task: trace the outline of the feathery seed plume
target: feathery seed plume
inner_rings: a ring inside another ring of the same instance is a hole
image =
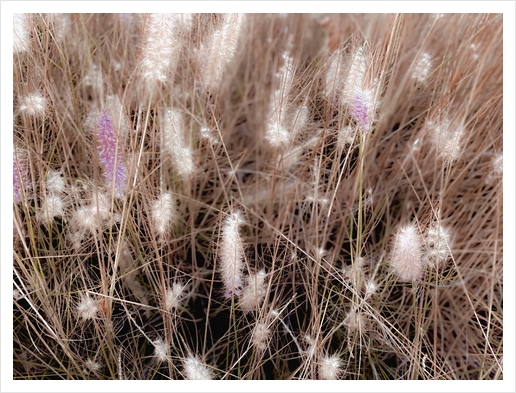
[[[186,375],[186,379],[191,380],[212,380],[211,374],[207,367],[196,357],[190,354],[184,361],[184,371]]]
[[[166,362],[168,359],[168,349],[169,347],[167,343],[165,342],[160,338],[151,343],[154,345],[154,356],[161,362]]]
[[[242,295],[240,299],[240,305],[243,311],[250,311],[259,308],[265,296],[266,292],[265,281],[266,275],[265,270],[261,269],[258,273],[248,276],[248,284],[243,290]]]
[[[325,356],[322,360],[319,366],[319,375],[320,379],[325,380],[337,380],[341,371],[342,363],[341,359],[335,355],[330,356]]]
[[[59,194],[63,193],[66,185],[64,180],[60,172],[51,170],[48,171],[46,178],[46,188],[47,192],[55,194]]]
[[[46,105],[46,100],[39,92],[35,92],[30,94],[22,99],[21,104],[19,108],[20,112],[28,116],[35,118],[41,118],[45,115]]]
[[[242,241],[239,232],[239,227],[243,221],[240,212],[235,212],[226,218],[223,225],[222,234],[222,240],[220,252],[220,268],[223,282],[225,289],[225,296],[228,298],[235,294],[240,296],[242,285],[242,275],[244,250]]]
[[[13,49],[14,53],[24,52],[29,50],[30,46],[30,42],[28,20],[28,14],[21,13],[13,14]]]
[[[61,197],[52,193],[46,195],[41,207],[41,211],[38,212],[37,216],[37,220],[41,222],[45,222],[49,223],[56,217],[62,217],[64,214],[64,205],[63,201]]]
[[[98,302],[88,296],[83,296],[79,304],[77,309],[80,317],[85,320],[92,319],[95,317],[99,309],[98,304]]]
[[[174,216],[174,202],[171,193],[164,193],[153,203],[151,211],[151,218],[154,225],[155,230],[160,236],[164,236]]]
[[[171,311],[172,309],[176,308],[180,305],[181,297],[185,287],[180,283],[177,282],[173,284],[172,288],[166,291],[165,305],[167,310],[167,311]]]
[[[180,45],[177,35],[177,26],[179,18],[179,14],[150,14],[146,28],[144,42],[142,48],[142,56],[141,67],[144,78],[149,85],[158,82],[165,82],[170,73],[174,72],[178,60]]]
[[[425,252],[424,257],[429,267],[437,268],[443,264],[447,260],[450,253],[449,249],[450,245],[450,235],[448,230],[435,222],[435,221],[431,223],[430,227],[426,233],[425,239]]]
[[[278,72],[280,83],[279,88],[273,92],[268,115],[268,122],[266,134],[266,138],[270,145],[281,150],[285,149],[293,138],[295,132],[289,132],[286,122],[289,109],[288,97],[291,89],[294,75],[293,59],[286,53],[283,53],[284,64]],[[299,110],[299,114],[306,115],[302,113],[302,106]],[[305,120],[301,118],[301,124]]]
[[[195,165],[193,159],[193,155],[190,147],[185,145],[184,138],[184,134],[182,128],[182,114],[177,110],[166,110],[164,114],[163,129],[163,148],[166,153],[171,155],[175,167],[179,174],[185,178],[191,175],[195,172]]]
[[[412,75],[412,78],[417,80],[419,82],[423,82],[427,77],[431,69],[432,65],[431,56],[427,53],[423,53],[420,57],[417,63],[415,64]]]
[[[271,333],[270,329],[268,329],[267,324],[262,322],[258,322],[253,330],[252,337],[252,344],[261,351],[267,349],[267,342],[269,337]]]
[[[215,31],[211,39],[209,46],[205,48],[205,51],[202,56],[202,77],[204,85],[207,91],[211,91],[216,89],[220,83],[225,66],[232,60],[235,55],[243,19],[243,14],[225,14],[223,23],[221,28]]]
[[[394,246],[391,258],[391,265],[395,273],[401,281],[417,281],[421,276],[423,272],[423,264],[421,252],[422,243],[420,234],[416,226],[411,224],[404,227],[400,228],[394,238]]]

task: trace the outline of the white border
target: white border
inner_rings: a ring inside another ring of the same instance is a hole
[[[154,391],[212,391],[216,392],[267,391],[301,392],[322,391],[360,391],[407,392],[449,391],[464,392],[499,391],[514,392],[514,386],[515,353],[514,321],[515,309],[515,208],[516,195],[515,190],[516,149],[514,108],[515,104],[515,2],[486,1],[480,2],[389,2],[385,1],[339,2],[318,1],[230,2],[195,1],[181,2],[51,2],[34,1],[30,2],[1,2],[1,58],[2,91],[1,96],[1,185],[1,295],[2,301],[1,314],[2,350],[1,391],[36,391],[40,392],[99,391],[121,392]],[[504,261],[504,276],[505,280],[504,293],[504,381],[279,381],[216,381],[204,382],[182,381],[48,381],[12,381],[12,328],[5,328],[11,326],[12,248],[12,195],[11,191],[12,162],[12,121],[13,117],[12,96],[12,29],[13,13],[25,11],[50,13],[55,12],[102,12],[106,13],[133,12],[218,12],[277,13],[281,12],[312,13],[345,13],[360,12],[391,13],[395,12],[410,13],[432,12],[451,13],[466,13],[487,12],[504,14],[504,136]]]

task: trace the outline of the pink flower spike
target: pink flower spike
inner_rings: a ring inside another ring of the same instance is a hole
[[[369,109],[370,93],[368,92],[357,91],[354,98],[353,107],[353,117],[357,123],[360,129],[365,132],[369,130]]]
[[[125,193],[126,186],[127,170],[123,160],[121,148],[117,146],[118,137],[113,130],[112,123],[104,109],[99,116],[98,125],[98,149],[100,160],[104,168],[104,175],[108,183],[108,184],[112,184],[113,181],[115,186],[114,188],[116,198],[123,198]]]

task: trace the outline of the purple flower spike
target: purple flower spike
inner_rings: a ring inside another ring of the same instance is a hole
[[[356,92],[354,101],[353,106],[353,116],[359,127],[363,131],[369,131],[368,110],[368,97],[362,92]]]
[[[123,161],[122,152],[119,146],[117,150],[117,137],[113,130],[112,123],[104,109],[100,115],[98,122],[98,148],[100,160],[104,168],[104,175],[109,185],[110,184],[115,183],[114,191],[117,198],[123,198],[125,193],[126,186],[127,170],[124,162]]]

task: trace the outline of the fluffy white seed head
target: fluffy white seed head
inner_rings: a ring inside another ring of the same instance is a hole
[[[356,128],[353,127],[348,125],[342,128],[338,131],[337,142],[337,149],[342,151],[347,146],[345,145],[349,145],[353,144],[355,138]]]
[[[181,283],[177,282],[173,284],[172,288],[166,291],[165,304],[167,311],[171,311],[176,308],[179,307],[181,300],[183,292],[185,288]]]
[[[79,231],[87,231],[93,233],[97,232],[96,231],[102,224],[99,222],[98,217],[90,206],[84,206],[77,209],[73,217],[73,222]],[[82,234],[81,237],[78,232],[74,233],[82,238]]]
[[[303,104],[298,107],[294,109],[294,115],[292,118],[291,133],[293,138],[300,132],[304,130],[307,124],[309,115],[309,107],[305,104]]]
[[[87,72],[84,77],[82,81],[82,85],[83,93],[85,97],[90,97],[93,99],[97,99],[103,96],[103,91],[104,87],[103,82],[103,77],[101,69],[94,63]]]
[[[270,329],[268,329],[267,324],[261,322],[256,324],[255,328],[253,329],[252,338],[252,344],[258,349],[263,351],[263,350],[267,349],[268,340],[271,333]]]
[[[415,225],[411,224],[399,229],[394,238],[394,244],[391,259],[391,265],[395,274],[396,274],[401,281],[416,281],[421,278],[423,271],[423,264],[421,252],[422,243],[420,234],[418,229]]]
[[[174,216],[174,202],[171,193],[165,193],[160,195],[157,200],[153,202],[151,210],[151,217],[154,227],[154,229],[158,235],[163,236],[165,235],[167,231]]]
[[[259,308],[262,303],[264,298],[266,294],[266,288],[265,281],[266,275],[265,270],[261,269],[258,273],[248,276],[248,285],[244,289],[242,295],[240,299],[240,305],[243,311],[251,311]]]
[[[88,296],[83,296],[81,299],[77,309],[79,316],[84,320],[93,319],[96,315],[99,309],[97,301],[93,299]]]
[[[362,334],[366,329],[366,324],[367,320],[363,312],[359,310],[358,306],[354,305],[351,309],[343,321],[346,326],[352,331],[357,331]]]
[[[431,71],[432,63],[430,55],[428,53],[424,53],[420,55],[419,59],[415,65],[413,69],[412,78],[417,80],[419,83],[424,81],[428,76],[429,72]]]
[[[428,131],[430,132],[432,142],[437,152],[445,161],[450,162],[458,159],[461,153],[461,138],[463,131],[462,127],[454,127],[448,119],[445,119],[438,122],[433,122],[431,121],[427,122]]]
[[[28,18],[29,14],[19,13],[13,15],[13,49],[14,53],[24,52],[29,50],[30,46],[29,27]]]
[[[164,112],[163,119],[164,119],[163,126],[163,138],[164,150],[172,154],[173,154],[175,147],[183,145],[182,126],[182,116],[181,112],[175,109],[169,109]]]
[[[55,194],[60,194],[64,192],[65,188],[65,183],[64,179],[61,175],[61,173],[57,171],[49,170],[46,177],[46,188],[47,192]]]
[[[151,344],[155,345],[154,346],[154,356],[158,361],[162,362],[166,362],[168,359],[169,345],[160,338],[159,338]]]
[[[18,289],[13,289],[13,302],[17,301],[23,298],[23,296]]]
[[[193,153],[190,147],[181,147],[176,149],[174,156],[175,167],[180,175],[185,178],[194,174],[195,170],[195,167]]]
[[[207,140],[210,144],[214,145],[220,142],[218,137],[214,131],[207,127],[202,127],[200,130],[201,138]]]
[[[38,221],[43,222],[50,222],[56,217],[62,217],[64,214],[64,205],[62,197],[51,193],[46,195],[41,207],[41,209],[38,213],[37,217]]]
[[[201,67],[202,79],[206,90],[211,91],[217,89],[221,81],[224,69],[227,64],[231,62],[236,52],[238,41],[240,34],[241,26],[243,19],[243,14],[225,14],[221,28],[214,32],[208,45],[203,47],[201,55]]]
[[[362,91],[367,70],[367,63],[366,50],[364,46],[360,46],[351,54],[349,70],[347,76],[344,81],[343,85],[342,98],[345,104],[353,104],[357,92]]]
[[[171,72],[175,71],[180,48],[177,33],[177,27],[179,18],[177,14],[150,14],[148,18],[142,50],[141,72],[149,87],[157,82],[165,82]]]
[[[335,94],[342,89],[344,78],[343,79],[344,62],[342,56],[342,51],[340,50],[334,53],[331,58],[330,63],[326,76],[326,84],[325,93],[328,98],[332,98]]]
[[[212,380],[211,374],[207,367],[196,357],[192,355],[190,355],[183,361],[184,371],[187,380]]]
[[[129,133],[129,122],[122,105],[117,95],[110,95],[106,97],[105,109],[112,124],[114,131],[120,139],[123,144],[126,139]]]
[[[303,128],[309,111],[304,106],[291,110],[288,98],[292,85],[294,74],[293,60],[286,52],[283,56],[285,63],[279,71],[278,76],[280,83],[279,88],[272,93],[270,106],[267,118],[268,122],[266,133],[266,139],[272,147],[282,150],[286,149],[293,139],[298,131]]]
[[[99,372],[101,368],[101,364],[89,358],[87,358],[87,359],[84,363],[84,370],[86,373],[87,374]]]
[[[184,177],[187,177],[191,175],[195,172],[195,166],[193,158],[193,153],[190,147],[185,144],[184,139],[184,135],[182,127],[183,118],[181,112],[175,110],[166,110],[164,114],[163,133],[163,146],[164,152],[171,155],[175,167],[179,174]]]
[[[20,104],[19,109],[21,113],[34,118],[41,118],[45,115],[46,107],[46,99],[38,92],[33,92],[22,99]]]
[[[51,25],[52,23],[54,27],[53,31],[54,36],[58,42],[62,43],[68,40],[70,42],[75,44],[79,41],[74,39],[72,14],[66,13],[57,13],[53,14],[49,14],[45,15],[45,17]]]
[[[291,136],[289,132],[281,125],[279,121],[271,121],[268,125],[265,138],[271,146],[280,150],[284,150],[289,144],[291,140]]]
[[[319,378],[323,380],[334,380],[338,379],[341,372],[342,362],[340,358],[336,355],[329,356],[325,356],[322,360],[319,366]]]
[[[378,287],[378,286],[374,280],[372,279],[371,279],[365,283],[365,299],[367,299],[373,295],[376,291]]]
[[[279,91],[281,99],[285,99],[288,95],[292,87],[293,82],[294,78],[294,66],[293,59],[287,52],[282,55],[284,60],[284,64],[280,69],[278,73],[280,80],[280,86]]]
[[[220,248],[220,268],[226,297],[230,297],[235,294],[239,295],[242,287],[242,277],[244,250],[242,240],[239,233],[239,228],[243,220],[240,212],[235,212],[227,217],[224,222],[222,230],[222,240]]]
[[[182,14],[177,14],[177,20],[176,22],[178,34],[179,34],[183,36],[187,36],[190,32],[192,27],[193,21],[193,17],[191,13],[180,13]]]
[[[503,175],[503,153],[500,153],[495,156],[492,163],[493,171],[494,175],[501,178]]]
[[[94,233],[105,225],[110,216],[110,212],[111,206],[109,198],[104,194],[99,192],[93,195],[91,205],[83,206],[77,209],[73,216],[73,226],[77,229],[83,232],[83,231]]]
[[[433,222],[428,230],[427,230],[425,238],[425,260],[430,268],[437,268],[443,265],[447,260],[450,254],[450,235],[448,230],[435,222]]]

